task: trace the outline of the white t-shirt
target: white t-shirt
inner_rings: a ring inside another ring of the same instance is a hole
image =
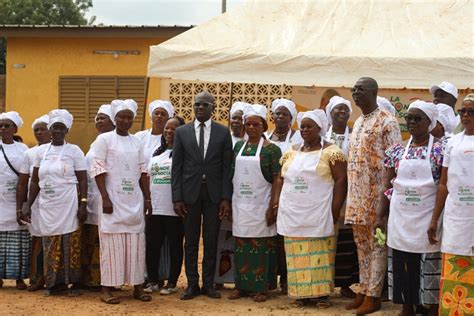
[[[168,149],[160,155],[151,158],[149,162],[147,170],[150,180],[150,187],[152,204],[153,210],[152,215],[179,216],[174,212],[171,191],[171,175],[172,159],[170,156],[172,149]]]
[[[11,170],[6,161],[2,152],[0,150],[0,231],[7,231],[22,230],[28,228],[25,226],[20,226],[16,221],[16,190],[18,182],[18,176]],[[25,153],[28,149],[28,147],[22,143],[15,142],[11,144],[1,144],[9,161],[16,171],[19,172],[23,161]]]
[[[162,134],[158,135],[153,135],[151,132],[151,128],[147,130],[141,131],[136,133],[135,136],[137,136],[142,142],[144,146],[144,154],[146,161],[147,165],[149,160],[152,156],[155,151],[159,148],[161,144]]]

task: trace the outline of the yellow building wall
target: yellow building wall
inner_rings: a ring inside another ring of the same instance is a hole
[[[149,53],[149,46],[163,42],[166,38],[73,38],[9,38],[7,48],[6,111],[18,111],[25,121],[24,127],[19,130],[18,134],[22,136],[26,144],[33,145],[35,141],[31,128],[32,120],[59,106],[59,76],[69,76],[73,75],[86,76],[146,76]],[[141,55],[120,55],[116,58],[109,54],[105,55],[93,54],[93,50],[139,50]],[[160,80],[153,77],[150,81],[147,102],[159,98],[160,94]],[[15,68],[14,64],[24,64],[25,68]],[[150,120],[145,117],[146,126],[150,126]],[[69,133],[75,134],[74,125]],[[80,132],[78,126],[75,133]]]

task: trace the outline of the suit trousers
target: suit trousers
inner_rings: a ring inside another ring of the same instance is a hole
[[[210,200],[206,184],[202,182],[199,198],[195,203],[186,205],[187,209],[187,213],[184,219],[185,249],[185,270],[189,287],[199,287],[198,259],[199,245],[201,230],[201,222],[202,222],[204,253],[202,264],[202,274],[203,288],[209,288],[213,286],[215,273],[217,249],[218,235],[220,224],[218,205]]]
[[[146,259],[148,279],[150,283],[158,283],[159,279],[159,267],[162,251],[162,246],[167,236],[170,250],[170,271],[168,281],[169,284],[177,285],[178,278],[181,272],[183,257],[183,223],[181,217],[174,216],[152,215],[148,220],[146,224]]]

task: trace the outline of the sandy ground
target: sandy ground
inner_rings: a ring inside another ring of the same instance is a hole
[[[99,301],[99,293],[86,291],[81,296],[75,297],[69,297],[65,295],[53,296],[45,296],[42,291],[34,292],[20,291],[16,290],[14,281],[6,281],[0,292],[0,315],[67,315],[128,314],[181,315],[195,315],[199,314],[216,315],[298,315],[302,314],[323,315],[353,315],[353,313],[345,310],[343,305],[350,300],[339,297],[336,293],[331,299],[332,307],[325,310],[320,310],[314,305],[302,308],[294,307],[290,298],[272,292],[272,298],[264,303],[256,303],[250,298],[244,298],[234,301],[226,299],[231,291],[232,286],[228,285],[226,289],[221,291],[222,298],[217,300],[201,296],[189,301],[179,301],[179,293],[168,296],[162,296],[157,293],[153,293],[153,301],[145,303],[134,300],[131,296],[132,292],[129,288],[113,293],[120,298],[121,303],[117,305],[107,305]],[[400,309],[389,302],[385,302],[381,311],[372,315],[398,315]],[[182,275],[179,283],[181,289],[184,289],[184,280]]]

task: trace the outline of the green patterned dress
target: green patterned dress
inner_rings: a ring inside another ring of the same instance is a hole
[[[243,238],[235,237],[234,259],[235,269],[235,284],[237,289],[249,293],[260,293],[275,289],[277,285],[277,265],[276,242],[276,236],[272,237],[254,238]],[[263,177],[270,183],[272,182],[272,176],[279,173],[281,167],[279,163],[281,152],[278,146],[272,144],[263,147],[260,153],[260,165]],[[255,156],[258,145],[246,145],[242,153],[243,156]],[[235,158],[244,144],[242,140],[236,144],[234,148],[234,161],[232,167],[232,172],[234,172],[235,162]]]

